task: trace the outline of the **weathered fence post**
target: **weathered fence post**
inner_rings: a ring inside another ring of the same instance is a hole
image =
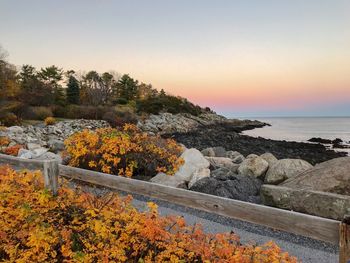
[[[350,261],[350,215],[346,215],[340,224],[339,229],[339,263],[349,263]]]
[[[54,160],[45,160],[43,163],[43,169],[44,181],[45,187],[51,190],[54,195],[56,195],[58,191],[58,176],[59,174],[58,161]]]

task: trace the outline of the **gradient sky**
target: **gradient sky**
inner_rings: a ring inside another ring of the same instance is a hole
[[[227,116],[252,116],[335,115],[350,116],[350,0],[292,0],[288,1],[272,0],[209,1],[199,0],[172,0],[78,1],[0,0],[0,43],[10,54],[9,61],[17,65],[31,64],[39,68],[54,64],[66,69],[107,71],[112,70],[130,74],[141,81],[152,84],[159,89],[163,88],[169,93],[186,97],[203,106],[208,106]]]

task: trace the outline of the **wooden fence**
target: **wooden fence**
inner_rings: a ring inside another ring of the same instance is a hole
[[[315,216],[240,201],[206,194],[182,189],[174,188],[158,184],[112,175],[57,164],[57,162],[45,160],[46,161],[28,160],[0,154],[0,164],[4,163],[12,165],[17,168],[35,169],[39,169],[43,171],[45,186],[51,190],[56,194],[58,187],[58,176],[61,176],[82,181],[109,188],[148,196],[189,207],[224,216],[237,219],[299,235],[339,245],[339,263],[350,263],[350,217],[346,217],[342,222]]]

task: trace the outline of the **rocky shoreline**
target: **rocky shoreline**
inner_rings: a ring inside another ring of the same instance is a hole
[[[322,144],[281,141],[262,138],[263,137],[252,137],[240,134],[246,127],[241,127],[237,128],[227,123],[213,125],[206,126],[196,130],[184,133],[185,132],[179,132],[164,134],[163,136],[167,138],[172,138],[190,148],[196,148],[200,150],[210,147],[215,147],[220,146],[238,151],[244,155],[248,155],[252,153],[259,155],[263,154],[267,152],[271,153],[280,159],[289,158],[303,159],[314,165],[318,163],[326,161],[335,158],[347,156],[347,152],[336,152],[327,148],[327,147]]]

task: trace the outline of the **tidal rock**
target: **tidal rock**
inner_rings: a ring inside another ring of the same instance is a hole
[[[236,172],[238,168],[239,165],[238,164],[234,164],[230,158],[222,157],[206,157],[206,158],[209,162],[212,168],[215,169],[223,167],[227,168]]]
[[[270,168],[271,167],[279,160],[273,155],[274,154],[269,153],[265,153],[259,156],[261,157],[261,158],[268,162]]]
[[[182,181],[181,178],[169,175],[162,173],[158,173],[157,175],[150,179],[150,181],[156,183],[172,187],[179,188],[188,188],[186,187],[186,183],[183,179]]]
[[[340,157],[342,158],[337,158],[318,164],[313,168],[303,172],[287,180],[280,185],[283,186],[295,189],[305,189],[328,192],[340,194],[345,195],[350,195],[350,157]]]
[[[266,174],[265,179],[265,183],[270,184],[278,184],[303,172],[312,168],[313,166],[309,163],[303,160],[299,159],[282,159],[278,161],[271,167],[270,167]]]
[[[269,166],[268,162],[266,161],[262,158],[258,156],[257,157],[253,157],[247,158],[241,163],[238,169],[238,173],[242,175],[246,176],[263,177],[265,174]]]
[[[197,181],[206,177],[209,177],[210,175],[210,169],[206,168],[202,168],[204,169],[200,169],[194,172],[192,177],[188,184],[188,188],[192,187]]]

